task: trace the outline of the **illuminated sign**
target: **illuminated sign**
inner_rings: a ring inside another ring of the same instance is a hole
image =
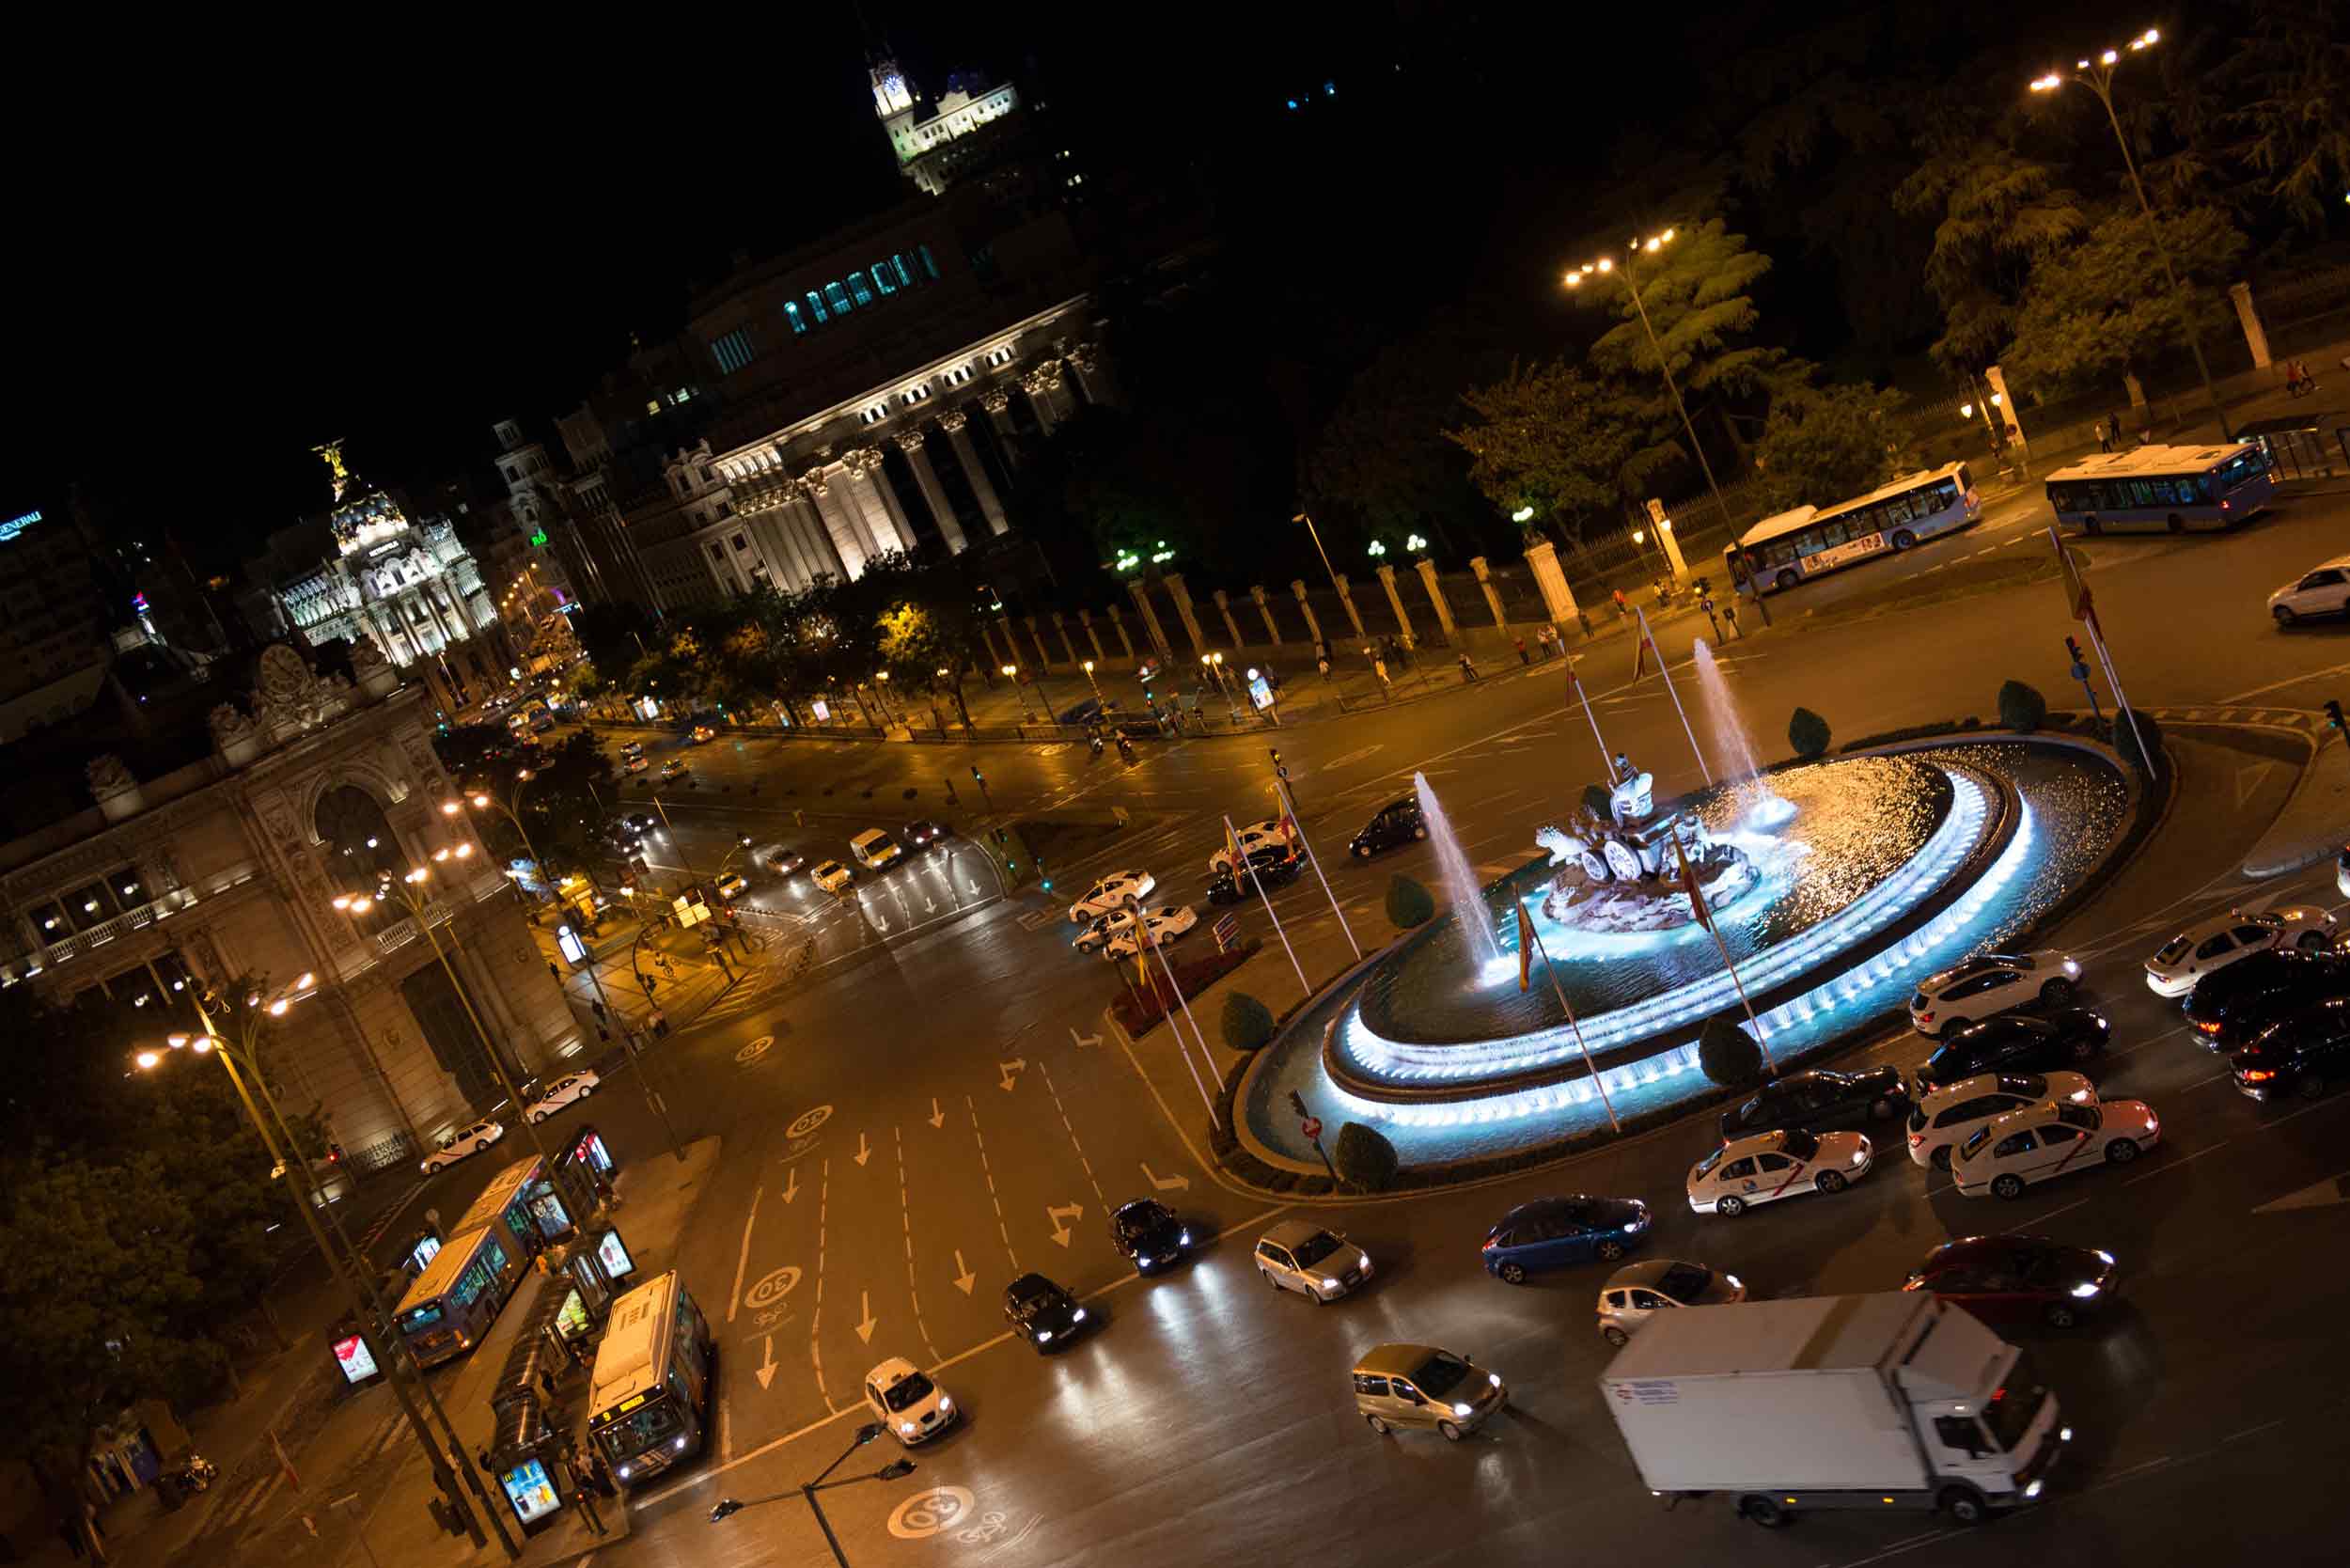
[[[543,548],[549,544],[549,537],[544,529],[540,528],[530,537],[529,542],[532,546]]]
[[[615,1279],[624,1278],[635,1271],[633,1260],[616,1230],[606,1231],[598,1244],[597,1253],[608,1278]]]
[[[37,510],[18,516],[0,524],[0,541],[12,540],[31,525],[43,521],[43,514]]]
[[[588,960],[586,950],[580,939],[570,925],[566,923],[558,926],[556,936],[558,948],[563,957],[572,964],[582,964]]]
[[[358,1384],[378,1374],[380,1370],[366,1341],[362,1336],[353,1335],[337,1341],[334,1346],[335,1355],[348,1383]]]

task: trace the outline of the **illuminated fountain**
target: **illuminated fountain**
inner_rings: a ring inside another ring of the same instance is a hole
[[[1748,800],[1747,816],[1749,826],[1767,827],[1784,822],[1794,808],[1762,780],[1753,744],[1738,708],[1729,693],[1709,645],[1700,637],[1694,641],[1692,660],[1718,769],[1726,779],[1744,786]]]
[[[1413,782],[1430,843],[1436,854],[1444,884],[1450,898],[1452,917],[1460,922],[1468,941],[1472,962],[1481,967],[1497,960],[1500,951],[1479,881],[1439,802],[1424,775],[1415,772]]]

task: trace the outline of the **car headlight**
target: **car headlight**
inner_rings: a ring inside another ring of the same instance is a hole
[[[1053,1338],[1052,1331],[1048,1330],[1037,1330],[1035,1337],[1038,1342],[1047,1342]]]
[[[1627,1232],[1637,1232],[1646,1230],[1650,1223],[1650,1217],[1646,1213],[1642,1213],[1626,1221],[1623,1228]]]
[[[673,1440],[673,1450],[682,1453],[685,1450],[687,1444],[687,1437],[681,1435]]]
[[[2093,1281],[2076,1284],[2071,1291],[2073,1297],[2085,1299],[2096,1295],[2102,1289],[2101,1285]]]
[[[1856,1151],[1849,1163],[1853,1167],[1856,1168],[1866,1164],[1869,1158],[1869,1149],[1865,1146]]]
[[[633,1466],[624,1463],[619,1467],[618,1474],[619,1479],[625,1480],[630,1479],[633,1473]]]
[[[1325,1294],[1336,1294],[1341,1287],[1341,1281],[1334,1278],[1326,1278],[1317,1280],[1317,1288]]]
[[[916,1422],[909,1420],[901,1422],[901,1435],[912,1435],[918,1430]]]
[[[1079,1307],[1074,1309],[1072,1319],[1073,1323],[1081,1323],[1087,1320],[1088,1313],[1086,1309]]]
[[[2036,1498],[2042,1493],[2044,1483],[2043,1480],[2034,1480],[2026,1486],[2023,1493],[2024,1497],[2028,1500]]]
[[[1369,1258],[1367,1252],[1358,1251],[1358,1267],[1368,1274],[1372,1266],[1371,1262]]]
[[[941,1395],[940,1409],[943,1414],[950,1414],[954,1408],[954,1403],[950,1396]]]
[[[1179,1235],[1179,1245],[1184,1247],[1192,1246],[1192,1234],[1187,1229],[1181,1231]]]
[[[1489,1381],[1492,1387],[1497,1388],[1501,1386],[1501,1380],[1497,1373],[1489,1373]]]
[[[2074,1435],[2073,1429],[2069,1425],[2061,1428],[2059,1435],[2060,1441],[2068,1443],[2073,1440]]]
[[[1136,1253],[1136,1262],[1139,1267],[1149,1267],[1154,1263],[1155,1260],[1146,1254]]]
[[[1452,1411],[1456,1416],[1466,1417],[1473,1413],[1472,1406],[1465,1403],[1455,1403],[1452,1407]]]
[[[1743,1282],[1735,1275],[1724,1275],[1725,1282],[1733,1290],[1743,1292]]]
[[[2113,1254],[2101,1250],[2097,1250],[2093,1254],[2108,1266],[2112,1266],[2117,1262]]]
[[[2067,958],[2063,964],[2064,971],[2070,977],[2077,977],[2081,971],[2079,964],[2076,961]]]

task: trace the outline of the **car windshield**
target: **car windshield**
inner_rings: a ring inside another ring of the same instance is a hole
[[[1989,1137],[1989,1128],[1983,1128],[1979,1130],[1968,1137],[1961,1147],[1961,1158],[1970,1158],[1983,1147]]]
[[[1818,1140],[1809,1133],[1798,1131],[1788,1131],[1783,1135],[1782,1151],[1789,1155],[1800,1160],[1809,1160],[1817,1154],[1819,1148]]]
[[[1120,1211],[1116,1217],[1117,1232],[1127,1240],[1136,1240],[1147,1235],[1165,1221],[1165,1214],[1154,1205],[1136,1205]]]
[[[1410,1381],[1424,1395],[1433,1400],[1444,1400],[1471,1374],[1472,1369],[1467,1362],[1443,1352],[1434,1354],[1411,1373]]]
[[[893,1413],[901,1412],[928,1397],[933,1391],[933,1384],[922,1373],[916,1371],[885,1390],[883,1396],[885,1406]]]
[[[419,1307],[400,1315],[399,1320],[402,1331],[413,1336],[442,1323],[443,1308],[437,1304]]]
[[[1713,1282],[1712,1271],[1693,1263],[1675,1262],[1658,1278],[1654,1288],[1663,1294],[1678,1302],[1685,1303],[1696,1299]]]
[[[2163,946],[2154,956],[2154,962],[2165,965],[2176,963],[2186,952],[2189,946],[2189,937],[2183,933]]]
[[[1710,1173],[1720,1162],[1727,1150],[1727,1144],[1713,1151],[1698,1163],[1693,1173],[1696,1177],[1702,1177]]]
[[[1327,1231],[1318,1232],[1292,1248],[1293,1258],[1299,1267],[1309,1267],[1334,1253],[1340,1245],[1339,1239]]]
[[[2046,1391],[2038,1382],[2035,1369],[2029,1353],[2020,1353],[2006,1380],[1988,1401],[1982,1412],[1982,1419],[1991,1435],[2003,1450],[2011,1451],[2022,1440],[2043,1403]]]

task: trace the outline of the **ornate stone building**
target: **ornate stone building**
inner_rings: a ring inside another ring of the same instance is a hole
[[[465,998],[518,1082],[578,1050],[581,1028],[549,974],[506,877],[480,847],[468,816],[442,810],[454,793],[429,740],[430,711],[422,685],[403,686],[371,637],[354,643],[357,682],[319,675],[288,645],[263,651],[249,699],[212,710],[210,755],[158,777],[139,779],[114,755],[87,766],[93,808],[0,847],[0,916],[12,938],[0,984],[31,984],[60,1003],[154,1009],[157,1037],[188,1026],[179,994],[191,984],[255,975],[282,986],[307,971],[318,988],[280,1025],[281,1054],[273,1062],[302,1109],[316,1105],[331,1117],[335,1137],[365,1168],[412,1157],[501,1095]],[[398,875],[425,867],[421,913],[397,901],[337,909],[338,893],[375,893],[381,871]]]

